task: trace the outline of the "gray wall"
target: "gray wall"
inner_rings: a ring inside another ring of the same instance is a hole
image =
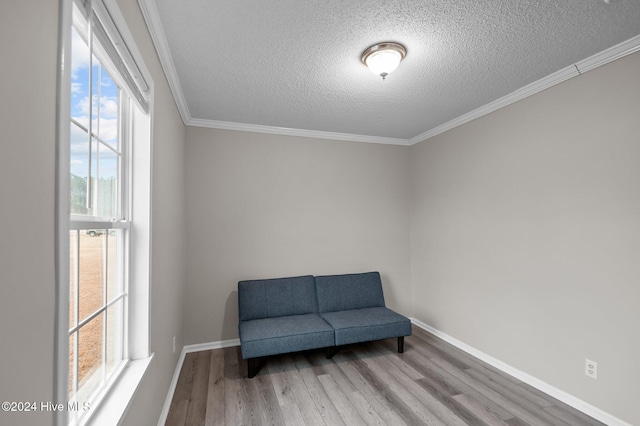
[[[1,132],[0,177],[0,290],[0,335],[2,342],[0,353],[0,401],[53,401],[53,362],[55,301],[54,224],[55,136],[57,20],[57,1],[44,2],[3,2],[0,18],[0,53],[3,59],[0,69],[0,128]],[[49,424],[53,416],[41,412],[24,414],[0,412],[0,424],[22,425]]]
[[[4,2],[0,16],[0,51],[3,57],[0,84],[0,121],[2,132],[2,153],[0,157],[0,224],[2,231],[0,242],[0,335],[3,339],[0,354],[0,401],[53,401],[53,362],[55,303],[54,215],[55,187],[55,132],[58,1],[41,2]],[[176,335],[181,348],[182,336],[183,287],[185,274],[184,153],[185,128],[179,117],[136,2],[128,0],[119,3],[156,84],[154,133],[153,254],[150,345],[155,357],[139,389],[124,424],[156,425],[179,355],[172,352],[172,337]],[[0,424],[22,425],[51,424],[54,418],[48,413],[0,413]]]
[[[177,109],[138,4],[136,0],[118,0],[119,6],[135,39],[142,56],[154,79],[155,95],[152,137],[153,141],[152,218],[152,251],[150,329],[150,347],[155,356],[135,396],[123,425],[156,425],[162,409],[183,343],[183,312],[186,308],[184,301],[186,250],[185,175],[185,145],[186,131]],[[176,352],[173,354],[173,339],[176,335]]]
[[[640,77],[640,53],[635,53],[412,147],[411,268],[415,317],[482,351],[633,424],[640,424],[640,411],[637,406],[640,377],[640,308]],[[596,381],[584,375],[585,357],[599,362],[599,376]]]
[[[183,129],[135,1],[124,0],[119,3],[155,81],[153,241],[151,349],[157,354],[134,400],[124,424],[156,424],[179,354],[171,353],[171,339],[176,334],[179,345],[237,338],[235,286],[239,279],[309,273],[316,274],[378,269],[382,274],[389,305],[633,424],[640,424],[636,398],[640,374],[639,308],[640,244],[640,84],[637,76],[640,54],[629,56],[410,148],[199,129]],[[53,398],[53,323],[55,316],[54,213],[57,1],[41,2],[5,2],[0,17],[2,64],[0,115],[3,153],[0,157],[0,227],[0,337],[0,400],[47,401]],[[47,413],[17,414],[0,412],[0,424],[26,425],[51,423]],[[583,375],[584,357],[600,362],[597,382]],[[185,201],[189,222],[185,226]]]
[[[324,140],[197,128],[187,128],[187,273],[185,331],[187,344],[233,339],[237,338],[237,284],[238,280],[310,274],[316,275],[377,270],[382,274],[385,296],[389,304],[401,312],[410,313],[409,263],[408,158],[409,151],[407,147]]]

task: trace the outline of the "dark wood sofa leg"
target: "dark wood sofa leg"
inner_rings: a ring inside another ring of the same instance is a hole
[[[331,359],[335,353],[334,348],[335,347],[327,347],[326,350],[326,359]]]
[[[248,378],[254,378],[257,372],[257,358],[249,358],[248,360],[247,358],[248,372]]]
[[[398,336],[398,353],[403,353],[404,351],[404,336],[400,336],[399,338]]]

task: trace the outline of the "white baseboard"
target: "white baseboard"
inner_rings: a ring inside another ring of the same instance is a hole
[[[165,401],[160,417],[158,421],[158,426],[163,426],[165,425],[170,408],[171,402],[176,388],[179,375],[187,353],[197,352],[202,351],[237,346],[241,345],[239,339],[232,339],[223,341],[204,343],[184,346],[179,357]]]
[[[183,352],[187,353],[224,348],[236,346],[240,346],[240,339],[232,339],[223,341],[211,342],[199,344],[188,345],[183,348]]]
[[[158,422],[158,426],[164,426],[166,422],[172,400],[176,387],[181,368],[183,364],[186,353],[183,347],[177,363],[167,395]]]
[[[526,383],[560,401],[610,426],[632,426],[632,425],[576,397],[505,363],[485,353],[414,318],[410,318],[413,324],[423,329],[469,354],[506,373]]]

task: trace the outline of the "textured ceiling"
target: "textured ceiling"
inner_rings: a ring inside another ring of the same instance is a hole
[[[234,123],[409,140],[494,101],[542,78],[640,34],[640,0],[561,0],[462,0],[432,1],[398,0],[373,2],[328,0],[320,1],[299,0],[259,1],[233,0],[141,0],[155,42],[183,117],[187,123]],[[384,80],[368,71],[360,61],[361,54],[368,46],[381,41],[401,42],[407,49],[407,56],[396,71]]]

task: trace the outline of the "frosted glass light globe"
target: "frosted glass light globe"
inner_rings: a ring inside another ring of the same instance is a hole
[[[400,44],[392,42],[386,42],[374,45],[365,50],[362,56],[362,61],[374,74],[379,75],[384,79],[399,66],[400,61],[406,56],[406,49]]]
[[[402,57],[398,51],[390,50],[382,50],[371,53],[366,60],[366,64],[369,68],[371,72],[384,78],[398,67]]]

